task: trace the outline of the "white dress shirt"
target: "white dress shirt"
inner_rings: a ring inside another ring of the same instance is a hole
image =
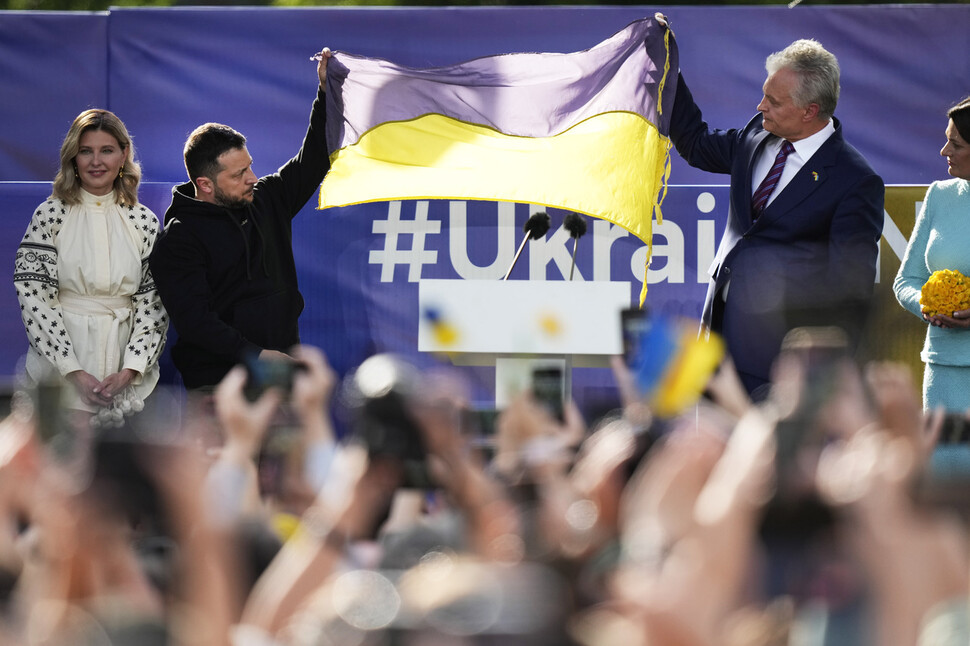
[[[784,189],[793,177],[835,131],[834,122],[830,119],[822,129],[810,136],[791,143],[795,151],[788,156],[781,176],[774,190],[768,199],[767,204],[771,203]],[[764,147],[753,169],[752,180],[752,196],[771,168],[784,140],[775,136]]]

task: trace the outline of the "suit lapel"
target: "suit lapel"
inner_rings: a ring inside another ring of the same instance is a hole
[[[759,220],[766,224],[782,217],[794,209],[825,184],[830,172],[830,168],[834,165],[843,146],[843,141],[840,124],[836,123],[836,130],[804,165],[785,187],[767,207]]]

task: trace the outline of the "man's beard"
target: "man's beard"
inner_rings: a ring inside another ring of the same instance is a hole
[[[248,207],[252,202],[252,198],[247,199],[242,197],[234,198],[229,196],[223,192],[217,187],[215,187],[214,195],[214,199],[217,204],[226,208],[234,209]]]

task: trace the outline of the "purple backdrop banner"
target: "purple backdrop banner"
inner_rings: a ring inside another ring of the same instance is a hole
[[[443,65],[491,54],[522,51],[577,51],[595,45],[636,19],[661,11],[668,15],[678,39],[681,66],[710,124],[728,128],[747,122],[760,99],[766,55],[801,37],[817,38],[838,56],[842,69],[842,95],[838,110],[848,139],[864,153],[888,184],[926,183],[941,174],[937,153],[943,142],[941,120],[945,108],[968,93],[970,5],[897,5],[748,7],[298,8],[116,8],[107,13],[0,12],[0,72],[5,83],[0,109],[8,126],[0,130],[0,181],[50,181],[61,140],[73,116],[87,107],[100,106],[115,110],[130,128],[144,164],[147,181],[176,182],[184,176],[180,154],[185,135],[201,122],[225,121],[249,136],[258,172],[269,173],[292,155],[304,129],[316,81],[309,55],[324,46],[413,66]],[[681,184],[716,184],[722,180],[692,169],[676,159],[671,181]]]
[[[33,208],[48,195],[61,141],[73,117],[86,107],[106,107],[118,113],[130,128],[144,171],[143,201],[162,216],[173,184],[184,180],[181,151],[186,133],[207,120],[228,123],[248,136],[257,174],[270,173],[296,152],[303,135],[317,81],[309,56],[324,46],[413,66],[443,65],[491,54],[524,51],[575,51],[591,47],[641,17],[663,10],[677,34],[682,68],[712,127],[736,127],[750,119],[761,96],[765,56],[804,36],[818,39],[838,56],[842,67],[842,97],[837,112],[848,139],[862,151],[889,184],[926,184],[947,175],[938,151],[944,142],[945,108],[969,92],[970,5],[731,7],[282,8],[136,8],[77,14],[3,12],[0,16],[0,68],[7,88],[0,95],[4,126],[0,131],[1,262],[12,268],[14,253]],[[522,239],[522,226],[532,210],[528,205],[440,201],[373,204],[316,212],[311,202],[296,220],[295,251],[307,309],[300,323],[305,341],[323,347],[339,371],[343,372],[377,350],[416,352],[417,282],[420,278],[500,278],[508,264],[497,253],[499,238]],[[650,308],[698,316],[706,284],[705,271],[727,214],[725,178],[695,171],[675,157],[663,225],[655,227],[655,254],[647,303]],[[645,251],[642,244],[609,223],[590,221],[589,233],[580,240],[576,264],[583,280],[629,281],[632,304],[638,292]],[[563,280],[572,247],[561,227],[563,213],[552,212],[553,227],[546,239],[531,243],[511,276],[517,280]],[[12,285],[0,292],[0,374],[10,374],[27,346]],[[592,394],[610,382],[605,371],[595,369],[576,382]],[[474,372],[484,394],[491,390],[488,370]],[[894,251],[909,232],[895,232]]]

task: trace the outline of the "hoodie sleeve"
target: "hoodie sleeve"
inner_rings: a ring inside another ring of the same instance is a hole
[[[206,263],[207,251],[184,226],[179,219],[168,222],[151,253],[149,265],[157,290],[180,339],[234,362],[248,352],[258,352],[262,349],[250,342],[237,330],[221,320],[213,306],[213,294],[207,279]]]
[[[329,153],[326,142],[326,96],[323,89],[319,88],[311,110],[309,126],[299,152],[275,173],[261,179],[261,190],[275,194],[273,202],[284,205],[286,216],[291,219],[302,209],[318,189],[330,167]]]

